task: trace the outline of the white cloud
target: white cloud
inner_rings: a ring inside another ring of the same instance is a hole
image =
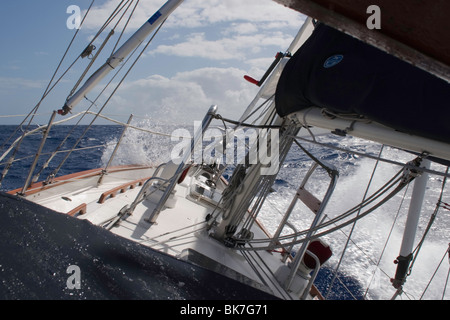
[[[90,11],[88,17],[84,23],[82,27],[83,30],[90,30],[90,31],[99,29],[103,24],[109,18],[121,1],[119,0],[108,0],[102,4],[98,6],[94,6]],[[156,12],[161,5],[161,0],[147,0],[145,1],[140,1],[139,5],[136,9],[128,27],[132,30],[135,30],[141,26],[144,22],[148,20],[152,13]],[[132,9],[132,7],[127,10],[128,16]],[[120,12],[125,12],[126,8],[122,8],[124,9]],[[83,15],[87,12],[84,10]],[[127,21],[123,18],[123,22]]]
[[[258,27],[253,23],[247,22],[243,23],[232,23],[228,29],[226,34],[237,34],[241,35],[248,34],[253,34],[257,32],[258,31]]]
[[[148,53],[153,54],[158,53],[162,54],[179,56],[190,57],[197,57],[215,60],[220,60],[233,59],[235,49],[227,45],[231,45],[231,41],[229,39],[225,39],[216,41],[207,40],[204,33],[194,33],[189,35],[185,41],[172,45],[161,45]]]
[[[286,49],[305,19],[304,16],[271,0],[185,0],[175,11],[165,24],[163,36],[158,36],[158,44],[156,48],[150,47],[151,49],[146,55],[162,54],[171,56],[186,57],[194,57],[216,61],[225,60],[233,60],[244,61],[253,60],[261,57],[256,55],[273,46],[273,56],[277,51]],[[134,30],[138,28],[164,4],[165,0],[148,0],[140,2],[130,23],[129,28]],[[107,18],[121,0],[108,0],[101,5],[94,7],[84,27],[88,29],[97,29]],[[260,68],[268,67],[261,64]]]
[[[303,18],[300,14],[270,0],[185,0],[167,21],[167,27],[181,27],[190,28],[210,25],[215,23],[245,21],[256,23],[282,23],[291,27],[297,28],[300,24]],[[101,5],[92,8],[88,19],[85,23],[84,28],[91,29],[95,29],[101,26],[120,2],[120,0],[109,0]],[[162,0],[148,0],[141,1],[130,24],[130,29],[137,29],[166,2]]]
[[[157,118],[163,118],[170,122],[187,123],[202,119],[211,105],[215,104],[219,105],[219,111],[223,116],[236,118],[247,106],[253,98],[256,92],[256,87],[248,83],[243,79],[244,71],[234,68],[203,68],[179,73],[170,78],[157,75],[124,84],[117,94],[109,109],[122,113],[126,111]],[[131,106],[129,101],[133,101]]]
[[[188,26],[191,20],[196,20],[204,24],[218,23],[223,22],[246,21],[257,23],[258,22],[283,21],[290,21],[294,27],[299,23],[299,14],[292,10],[287,9],[271,0],[211,0],[207,1],[203,0],[186,0],[175,13],[175,17],[178,22],[175,24]]]
[[[277,32],[272,33],[246,34],[238,34],[233,36],[217,39],[207,39],[205,33],[195,33],[191,34],[181,42],[171,45],[160,45],[155,49],[148,52],[151,54],[161,54],[184,57],[198,57],[211,60],[229,60],[233,59],[242,61],[246,61],[250,59],[256,54],[260,53],[264,49],[272,46],[278,49],[287,48],[292,40],[292,36]]]
[[[246,73],[254,77],[260,77],[273,60],[276,52],[287,49],[295,34],[305,19],[302,15],[271,0],[185,0],[167,21],[163,29],[163,37],[158,34],[157,41],[144,56],[154,58],[168,57],[176,64],[183,65],[183,70],[192,70],[176,73],[169,64],[163,73],[124,83],[109,106],[109,112],[131,113],[153,117],[158,119],[162,116],[169,121],[189,123],[195,120],[201,120],[212,104],[218,104],[220,113],[225,117],[237,118],[253,99],[258,88],[242,79]],[[164,4],[166,0],[142,0],[130,25],[130,29],[137,29]],[[108,0],[103,4],[94,8],[84,29],[97,29],[121,0]],[[177,58],[201,58],[181,64]]]
[[[38,80],[32,80],[23,78],[13,77],[0,77],[0,88],[5,89],[9,89],[30,88],[37,89],[45,87],[44,86],[44,81]]]

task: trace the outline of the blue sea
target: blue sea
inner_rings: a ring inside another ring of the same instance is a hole
[[[349,227],[326,236],[325,240],[332,247],[333,256],[320,273],[315,284],[328,299],[342,300],[353,299],[390,299],[395,291],[389,281],[395,274],[396,265],[392,262],[398,257],[407,211],[401,205],[409,202],[412,186],[378,210],[358,222],[352,234],[352,240],[347,244],[347,236],[352,231]],[[39,170],[55,148],[60,147],[60,152],[53,159],[48,167],[41,172],[39,180],[45,180],[64,159],[69,149],[79,140],[76,149],[84,150],[71,153],[58,175],[64,175],[80,171],[105,167],[123,130],[122,126],[110,125],[97,125],[92,127],[82,126],[63,143],[64,139],[74,126],[57,126],[51,130],[37,165],[35,173]],[[448,258],[437,268],[450,243],[450,211],[441,209],[407,281],[401,299],[441,299],[445,288],[447,273],[450,267],[450,262]],[[339,151],[304,142],[305,147],[318,158],[335,166],[340,172],[339,181],[327,210],[327,216],[331,218],[361,201],[375,166],[376,161],[345,151]],[[295,145],[282,165],[272,192],[268,198],[261,218],[268,229],[273,232],[282,214],[289,204],[312,161]],[[167,160],[176,142],[165,136],[150,135],[143,131],[128,129],[122,143],[113,160],[112,165],[133,164],[157,164]],[[30,163],[36,153],[43,133],[35,133],[24,140],[14,157],[15,161],[1,182],[1,190],[6,191],[21,188],[30,170]],[[380,151],[381,145],[350,137],[329,136],[320,137],[321,141],[330,145],[377,156]],[[423,233],[436,204],[442,185],[443,176],[431,176],[419,228],[416,236],[417,242]],[[400,168],[393,164],[380,163],[372,180],[371,193],[391,178]],[[12,143],[2,144],[12,134],[12,142],[18,137],[22,129],[15,133],[16,126],[0,126],[1,155]],[[400,162],[405,162],[414,159],[413,155],[390,148],[384,148],[382,156]],[[324,192],[329,184],[326,173],[320,173],[311,182],[309,189],[319,194]],[[297,228],[307,228],[311,218],[310,214],[299,209],[294,215],[298,223]],[[176,127],[158,124],[138,123],[143,129],[171,133]],[[12,150],[0,163],[0,170],[4,171],[5,164],[13,153]],[[445,167],[434,163],[432,169],[444,173]],[[328,285],[336,272],[338,276],[331,291]],[[450,199],[447,187],[443,201],[449,203]],[[443,299],[450,299],[448,289]],[[227,178],[231,173],[231,169],[225,173]],[[348,249],[343,253],[345,245]]]
[[[103,125],[105,126],[92,126],[86,133],[87,126],[82,126],[73,132],[64,143],[64,137],[73,130],[73,126],[62,126],[54,127],[50,132],[38,163],[37,167],[38,171],[49,157],[51,153],[63,143],[59,151],[70,150],[74,145],[80,138],[77,149],[88,148],[82,152],[75,152],[70,156],[58,175],[64,175],[72,173],[101,167],[102,155],[107,147],[106,144],[121,134],[122,128],[119,126]],[[37,151],[43,136],[44,135],[40,132],[27,137],[22,143],[19,150],[15,156],[15,159],[20,161],[14,162],[1,186],[1,190],[5,191],[19,188],[23,186],[24,179],[28,175],[32,160]],[[2,144],[2,153],[12,144],[10,142],[3,147],[3,143],[12,135],[11,142],[18,138],[24,128],[19,129],[16,133],[17,126],[11,125],[0,126],[0,140]],[[61,152],[56,155],[52,161],[49,167],[42,172],[40,180],[45,179],[60,163],[66,157],[67,153]],[[8,160],[12,152],[2,161],[2,164]],[[3,164],[1,170],[5,169]]]

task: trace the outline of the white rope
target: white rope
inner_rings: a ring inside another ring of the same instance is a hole
[[[168,137],[172,137],[174,135],[170,134],[164,133],[151,130],[131,125],[128,125],[128,127],[133,129],[137,130],[156,135]],[[89,111],[86,111],[87,114],[95,115],[99,117],[112,122],[123,126],[127,125],[126,123],[119,121],[97,113]],[[190,139],[193,137],[179,137],[181,138],[186,139]]]

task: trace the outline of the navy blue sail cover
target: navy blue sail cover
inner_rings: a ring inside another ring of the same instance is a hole
[[[282,117],[310,107],[318,107],[345,114],[355,113],[399,131],[440,141],[450,142],[450,84],[428,73],[359,40],[319,22],[312,35],[294,55],[287,64],[278,83],[276,94],[276,106],[278,114]]]
[[[156,307],[164,308],[168,305],[161,304],[161,300],[170,301],[169,310],[164,310],[166,317],[169,312],[180,313],[173,300],[184,301],[182,306],[187,306],[186,300],[274,300],[278,299],[272,295],[189,262],[183,261],[113,234],[84,220],[73,218],[40,206],[19,197],[0,192],[0,300],[158,300],[158,304],[150,307],[154,312]],[[76,284],[75,271],[68,268],[74,266],[79,268],[79,287],[71,286]]]

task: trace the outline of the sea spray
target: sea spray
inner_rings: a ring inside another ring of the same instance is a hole
[[[146,118],[131,122],[131,126],[127,130],[111,164],[116,166],[121,165],[153,165],[157,166],[161,163],[166,162],[170,159],[170,136],[173,127],[162,123],[153,119]],[[118,141],[118,137],[112,137],[104,151],[101,157],[101,161],[105,165],[109,160]]]
[[[395,274],[396,266],[394,262],[399,253],[412,187],[403,190],[392,199],[369,215],[358,221],[346,249],[347,239],[352,229],[351,225],[324,237],[333,250],[333,256],[327,264],[328,270],[326,275],[328,282],[332,277],[330,270],[336,270],[344,248],[346,250],[339,268],[339,276],[354,286],[354,281],[360,285],[352,287],[354,297],[369,299],[391,299],[395,292],[390,280]],[[340,176],[335,190],[325,212],[328,218],[332,218],[356,205],[362,201],[369,181],[376,164],[376,160],[354,155],[341,151],[332,151],[316,145],[305,144],[305,147],[320,159],[327,161],[340,171]],[[304,176],[308,170],[312,161],[298,149],[292,148],[278,175],[276,183],[263,208],[261,216],[266,227],[272,233],[291,201]],[[448,226],[450,222],[450,214],[442,209],[404,287],[405,292],[402,299],[419,299],[436,269],[443,254],[448,247]],[[443,178],[431,175],[415,244],[422,235],[434,210],[440,191]],[[322,142],[377,156],[380,151],[381,145],[350,137],[343,138],[332,136],[320,137]],[[396,165],[379,162],[366,197],[371,195],[403,167]],[[422,299],[441,299],[450,262],[446,259]],[[313,216],[300,202],[293,213],[292,220],[298,231],[308,228]],[[404,163],[414,159],[416,155],[390,148],[385,146],[380,157]],[[325,172],[321,172],[315,179],[310,180],[309,190],[314,194],[323,194],[328,186],[329,178]],[[433,164],[432,169],[442,172],[446,169],[441,165]],[[335,285],[340,286],[340,280],[336,280]],[[448,292],[445,299],[450,297]]]

